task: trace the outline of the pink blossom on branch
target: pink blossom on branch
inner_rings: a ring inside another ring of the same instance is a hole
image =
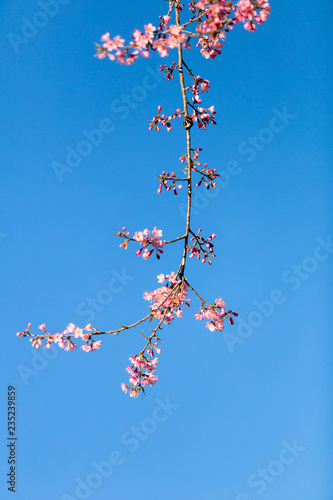
[[[215,257],[214,250],[214,246],[210,241],[216,237],[215,233],[207,238],[203,238],[200,234],[202,230],[200,227],[197,234],[193,233],[190,229],[190,233],[193,235],[190,240],[194,243],[187,247],[187,252],[190,252],[190,258],[197,257],[198,260],[202,258],[202,263],[205,263],[207,259],[210,266],[212,263],[211,257]]]
[[[198,126],[199,130],[202,126],[205,131],[207,129],[207,125],[210,124],[216,124],[215,117],[216,112],[213,105],[208,108],[196,107],[192,106],[193,108],[193,114],[189,115],[192,120],[198,124]]]
[[[216,183],[213,181],[220,176],[215,169],[207,168],[208,164],[206,162],[201,170],[202,163],[198,161],[199,153],[203,149],[198,148],[193,151],[192,167],[193,171],[194,171],[201,175],[201,179],[196,183],[197,188],[203,183],[208,190],[210,187],[216,188]],[[181,157],[181,160],[185,157]]]
[[[158,112],[156,116],[154,116],[150,122],[149,130],[153,129],[157,131],[160,131],[159,122],[162,126],[166,126],[168,132],[172,130],[172,127],[170,121],[182,116],[183,114],[179,108],[175,110],[174,114],[172,115],[166,116],[163,114],[161,114],[162,106],[158,106]]]
[[[170,49],[177,48],[180,43],[185,48],[189,48],[191,39],[198,40],[196,47],[201,46],[201,53],[203,57],[213,59],[220,54],[227,33],[239,22],[243,22],[245,30],[254,31],[257,24],[261,24],[268,19],[271,9],[268,2],[264,0],[242,0],[235,2],[224,0],[201,0],[196,2],[191,1],[189,8],[193,15],[184,25],[168,24],[175,9],[181,5],[174,1],[169,2],[169,13],[165,16],[160,16],[160,24],[156,27],[150,23],[144,26],[144,31],[135,29],[132,35],[132,40],[126,46],[123,39],[118,36],[111,39],[109,32],[102,36],[101,40],[102,44],[97,44],[97,57],[102,59],[108,56],[111,60],[126,64],[131,64],[137,60],[139,56],[148,57],[150,51],[156,51],[162,57],[168,56]]]
[[[144,393],[144,388],[148,385],[153,386],[157,382],[158,378],[155,374],[158,361],[158,357],[151,360],[144,355],[145,354],[140,353],[139,355],[128,357],[132,364],[126,367],[126,369],[129,374],[129,384],[122,383],[121,386],[122,389],[126,394],[129,389],[131,397],[137,397],[140,392]]]
[[[158,319],[162,319],[165,323],[169,324],[173,321],[175,316],[180,317],[182,316],[181,306],[185,304],[188,308],[190,299],[187,298],[188,288],[186,284],[181,281],[178,281],[176,275],[173,271],[170,275],[166,275],[165,278],[163,274],[158,277],[158,281],[163,284],[166,279],[168,283],[164,286],[150,292],[145,292],[143,296],[145,300],[147,300],[154,303],[150,307],[152,314],[152,316]]]
[[[202,303],[198,313],[195,315],[195,319],[200,320],[210,320],[205,326],[211,331],[222,331],[224,328],[224,319],[228,317],[230,324],[234,323],[232,316],[238,316],[238,313],[234,312],[230,310],[226,312],[225,304],[219,296],[213,305]]]
[[[138,242],[142,248],[139,249],[136,253],[137,256],[142,256],[146,260],[152,255],[155,250],[156,256],[160,260],[160,256],[163,252],[163,247],[166,242],[161,239],[162,235],[162,230],[160,230],[155,227],[152,231],[150,237],[150,232],[147,228],[142,231],[136,231],[132,238],[129,236],[130,234],[126,229],[124,226],[122,232],[117,232],[116,235],[125,239],[125,241],[118,246],[128,249],[128,243],[131,241]]]
[[[169,66],[165,65],[161,65],[160,70],[161,71],[165,71],[165,76],[168,81],[174,79],[174,74],[173,76],[174,71],[178,68],[178,64],[175,63],[177,62],[173,62],[173,64]]]
[[[172,172],[170,175],[169,172],[163,171],[161,175],[157,178],[160,182],[160,184],[158,189],[157,191],[159,195],[161,193],[163,188],[165,188],[167,192],[168,191],[173,190],[175,196],[178,194],[177,189],[181,189],[184,187],[180,184],[176,184],[177,181],[182,181],[185,179],[179,179],[175,173],[176,172]],[[171,182],[171,184],[168,183]]]
[[[212,263],[211,257],[215,257],[213,243],[214,233],[205,238],[201,236],[201,227],[195,234],[191,229],[191,199],[193,186],[192,176],[199,176],[196,186],[205,185],[207,189],[216,187],[215,180],[219,175],[215,169],[202,164],[198,159],[201,148],[192,148],[191,143],[191,128],[195,122],[199,129],[206,130],[209,124],[216,124],[214,106],[202,105],[203,95],[210,90],[210,81],[193,72],[183,59],[183,51],[191,48],[192,41],[205,59],[214,59],[221,54],[226,35],[239,23],[243,23],[246,30],[255,31],[257,27],[268,19],[271,9],[266,0],[240,0],[236,2],[227,0],[190,0],[189,6],[190,16],[186,21],[180,22],[180,13],[184,13],[185,6],[178,0],[170,0],[167,14],[159,17],[157,27],[151,23],[145,24],[143,30],[135,29],[128,43],[119,35],[110,38],[110,33],[105,33],[97,47],[97,57],[101,59],[108,58],[119,63],[128,65],[155,52],[163,58],[169,55],[170,50],[177,49],[178,63],[160,65],[168,81],[173,80],[175,71],[178,72],[181,90],[182,108],[178,107],[171,115],[162,114],[162,106],[158,106],[157,113],[150,122],[149,128],[159,131],[161,126],[165,126],[168,132],[172,130],[172,120],[182,118],[186,134],[186,153],[180,157],[181,164],[186,164],[183,170],[185,176],[178,174],[170,167],[171,174],[165,170],[158,178],[159,182],[158,193],[173,190],[175,195],[186,181],[188,199],[185,234],[170,241],[163,240],[162,229],[136,231],[132,237],[125,227],[115,234],[125,240],[119,245],[127,250],[129,241],[140,244],[136,254],[147,260],[154,252],[159,260],[165,245],[182,241],[184,246],[178,271],[165,275],[161,273],[157,276],[159,287],[152,291],[144,293],[143,298],[150,302],[148,314],[132,324],[109,331],[101,331],[88,324],[83,329],[71,323],[62,332],[53,334],[47,332],[45,324],[40,325],[36,334],[30,333],[31,323],[22,331],[16,334],[20,337],[27,337],[35,348],[52,348],[55,344],[67,351],[72,351],[79,346],[73,340],[81,342],[80,349],[85,352],[97,351],[102,345],[101,340],[94,340],[94,336],[115,335],[146,322],[158,324],[146,335],[142,332],[145,342],[143,349],[136,355],[129,358],[131,363],[126,369],[129,375],[129,383],[122,383],[120,388],[134,398],[145,391],[145,387],[154,385],[157,381],[156,368],[158,361],[156,354],[161,354],[159,332],[164,324],[170,324],[175,318],[183,316],[183,306],[190,307],[189,291],[193,292],[201,304],[195,319],[207,321],[206,327],[211,331],[222,331],[227,318],[232,325],[237,313],[227,309],[224,302],[219,296],[212,305],[206,302],[190,284],[184,274],[187,255]],[[185,84],[185,78],[191,80]]]
[[[248,0],[240,0],[236,5],[236,9],[235,16],[236,20],[244,23],[244,28],[248,30],[254,32],[257,28],[255,22],[259,24],[263,24],[268,18],[271,11],[269,4],[266,0],[258,0],[255,2]]]
[[[185,90],[190,90],[191,89],[193,97],[192,98],[194,104],[199,104],[203,101],[202,100],[199,96],[199,92],[200,90],[203,94],[205,92],[209,92],[210,87],[209,83],[210,84],[209,80],[205,80],[203,79],[199,76],[195,77],[193,75],[194,82],[192,86],[188,86]]]
[[[54,343],[58,345],[58,346],[66,351],[72,351],[78,346],[70,339],[75,338],[79,338],[87,343],[80,348],[87,352],[99,349],[102,343],[101,341],[95,341],[91,340],[92,335],[95,335],[99,333],[99,329],[93,329],[92,325],[88,324],[82,329],[71,323],[67,326],[67,328],[60,333],[50,334],[52,333],[46,333],[46,328],[44,323],[37,328],[43,331],[45,335],[36,335],[30,333],[31,323],[29,323],[27,329],[17,333],[17,336],[28,337],[30,342],[32,342],[32,346],[38,349],[43,346],[45,348],[52,348]],[[47,342],[43,345],[43,341]]]

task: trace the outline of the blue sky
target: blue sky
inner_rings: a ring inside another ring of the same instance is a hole
[[[41,2],[32,1],[1,5],[2,180],[0,201],[2,212],[0,231],[2,328],[1,383],[2,446],[1,451],[1,498],[11,498],[5,483],[9,470],[5,423],[7,386],[14,384],[17,396],[17,500],[87,498],[99,500],[143,498],[194,500],[295,500],[330,500],[332,489],[329,464],[332,458],[330,422],[332,417],[330,352],[332,345],[329,313],[332,294],[332,190],[331,67],[330,2],[323,2],[320,13],[314,11],[313,2],[272,2],[272,18],[253,35],[239,27],[230,33],[221,57],[207,62],[194,50],[186,56],[194,72],[211,81],[211,92],[204,98],[207,105],[215,104],[218,124],[205,132],[193,131],[194,147],[203,147],[202,159],[222,174],[216,191],[209,196],[202,190],[194,196],[192,227],[203,227],[206,234],[216,233],[214,265],[209,268],[191,260],[187,268],[188,278],[208,301],[222,295],[230,308],[239,312],[239,322],[222,333],[211,333],[193,318],[199,305],[193,297],[191,309],[164,330],[157,384],[144,399],[133,400],[121,393],[120,382],[125,381],[127,358],[142,348],[141,330],[133,330],[112,338],[104,338],[102,349],[94,353],[32,350],[29,342],[15,336],[30,320],[35,327],[45,321],[48,331],[60,331],[71,321],[83,327],[89,320],[99,329],[111,329],[147,314],[142,292],[156,288],[156,275],[178,269],[182,245],[167,248],[161,261],[138,259],[133,248],[125,252],[113,234],[125,225],[132,231],[158,226],[168,240],[183,233],[185,194],[157,193],[156,173],[179,168],[178,157],[186,151],[181,125],[159,134],[148,131],[148,123],[160,103],[168,113],[180,105],[178,82],[165,82],[157,66],[175,60],[174,54],[162,61],[157,55],[128,67],[94,59],[94,44],[105,31],[127,37],[134,28],[157,20],[166,8],[165,2],[85,2],[58,0],[52,14],[42,15]],[[61,163],[70,168],[59,177],[54,166]],[[81,144],[89,136],[96,142],[86,149]]]

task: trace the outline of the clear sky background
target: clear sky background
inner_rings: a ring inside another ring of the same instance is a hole
[[[146,315],[148,305],[142,298],[143,291],[156,289],[156,275],[177,270],[183,245],[168,247],[160,262],[136,257],[134,246],[125,253],[114,234],[124,225],[131,231],[158,226],[168,240],[183,234],[185,195],[157,194],[156,173],[180,169],[179,156],[185,152],[184,136],[180,122],[171,133],[148,132],[148,123],[160,103],[168,114],[181,104],[178,81],[168,83],[155,68],[176,59],[175,52],[162,61],[157,55],[127,67],[94,58],[94,45],[106,31],[128,37],[133,28],[156,22],[168,5],[164,2],[57,1],[58,11],[45,17],[38,1],[1,2],[1,215],[0,236],[1,280],[1,396],[0,499],[13,498],[6,485],[7,463],[6,396],[9,383],[17,387],[17,500],[66,500],[71,499],[122,500],[151,497],[160,500],[331,500],[332,402],[331,334],[333,237],[332,220],[332,178],[331,31],[332,5],[328,0],[315,9],[312,1],[272,2],[272,18],[255,33],[248,33],[240,26],[230,34],[219,59],[206,61],[194,50],[186,55],[194,72],[211,81],[211,92],[204,98],[207,105],[216,105],[218,125],[193,133],[194,147],[204,147],[201,158],[222,174],[217,191],[208,198],[203,189],[194,197],[192,227],[216,233],[214,265],[210,267],[191,260],[187,268],[188,278],[208,301],[221,295],[229,307],[239,312],[239,321],[223,333],[211,333],[193,317],[199,305],[193,296],[192,307],[164,331],[157,386],[148,390],[147,397],[133,400],[122,393],[120,383],[127,380],[125,369],[129,355],[137,353],[143,345],[140,328],[103,340],[103,347],[96,353],[52,351],[35,351],[27,340],[15,336],[30,320],[35,328],[45,321],[48,332],[62,331],[70,321],[83,327],[89,320],[99,329],[112,329]],[[88,132],[104,126],[101,143],[91,146],[60,179],[54,171],[55,162],[66,164],[67,152],[78,148]],[[113,277],[114,291],[105,292]],[[40,25],[33,32],[27,20]],[[96,310],[87,304],[95,298]]]

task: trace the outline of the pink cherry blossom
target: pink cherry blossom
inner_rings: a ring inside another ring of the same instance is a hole
[[[101,37],[102,44],[98,46],[97,58],[103,59],[107,56],[111,59],[123,64],[131,64],[137,60],[139,55],[148,57],[151,50],[157,52],[161,57],[165,57],[169,54],[169,50],[176,49],[180,43],[185,48],[190,47],[189,41],[193,38],[198,39],[197,46],[201,46],[200,51],[203,57],[213,59],[221,53],[222,43],[233,26],[240,22],[244,23],[244,28],[250,31],[255,31],[256,24],[261,24],[267,20],[271,11],[269,3],[265,0],[241,0],[234,5],[226,0],[200,0],[196,2],[191,1],[189,8],[193,15],[189,23],[195,23],[200,17],[200,22],[197,23],[194,32],[179,24],[168,24],[171,19],[171,13],[174,8],[174,3],[168,15],[160,16],[160,22],[157,28],[150,23],[144,26],[144,32],[136,28],[132,35],[132,41],[125,47],[123,38],[117,36],[111,39],[109,32]],[[203,12],[205,16],[196,17],[196,8],[198,13]],[[167,124],[169,130],[171,125]]]
[[[146,260],[155,252],[158,259],[163,252],[163,247],[166,241],[159,238],[162,237],[162,231],[155,227],[152,232],[152,236],[150,236],[150,232],[147,228],[142,231],[136,231],[132,238],[128,235],[131,233],[123,231],[117,232],[116,235],[121,237],[126,240],[118,246],[126,248],[127,250],[129,241],[139,242],[141,247],[136,253],[137,256],[141,256]],[[148,249],[150,245],[152,248]]]
[[[87,343],[85,344],[84,345],[80,347],[84,352],[88,352],[91,351],[91,346]]]
[[[67,344],[64,349],[66,351],[73,351],[76,347],[77,349],[77,345],[74,343],[70,341],[68,341]]]
[[[158,378],[155,374],[156,368],[158,362],[158,358],[150,359],[145,356],[141,353],[140,355],[130,356],[129,359],[133,365],[125,367],[127,371],[130,375],[129,380],[129,384],[127,385],[123,383],[121,385],[122,390],[126,393],[129,388],[130,392],[130,396],[132,391],[134,391],[132,397],[137,397],[140,392],[144,392],[144,388],[148,385],[153,385],[157,382]],[[155,343],[150,345],[150,349],[154,348],[158,353],[157,343]]]
[[[124,392],[127,393],[128,389],[128,386],[126,384],[122,383],[121,382],[121,387]]]
[[[188,305],[190,300],[187,297],[188,289],[187,285],[177,282],[177,277],[173,271],[171,274],[166,276],[170,284],[165,286],[144,294],[144,299],[153,302],[150,308],[154,317],[162,320],[169,325],[174,319],[174,314],[178,317],[182,316],[181,306],[185,304]]]
[[[158,283],[162,283],[163,284],[166,278],[165,277],[163,273],[161,273],[161,274],[157,276],[158,280]]]

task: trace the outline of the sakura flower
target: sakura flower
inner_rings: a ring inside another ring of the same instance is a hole
[[[224,314],[225,308],[225,303],[226,302],[222,301],[221,297],[217,297],[219,298],[215,299],[215,306],[219,307]]]
[[[65,348],[66,344],[66,339],[62,338],[61,339],[58,343],[58,346],[61,348]]]
[[[208,323],[207,323],[206,327],[211,331],[215,331],[216,328],[215,327],[214,323],[210,322]]]
[[[83,333],[83,330],[77,327],[75,327],[74,332],[73,330],[74,336],[75,338],[82,337]]]
[[[102,341],[87,341],[86,344],[82,345],[84,346],[79,347],[85,352],[93,351],[99,349],[102,343]]]
[[[150,251],[146,248],[143,253],[142,257],[146,260],[151,256],[152,252],[153,251]]]
[[[121,387],[124,392],[127,393],[128,389],[128,386],[126,384],[122,383],[121,382]]]
[[[88,352],[91,351],[91,345],[90,347],[89,343],[88,343],[84,344],[84,345],[80,347],[84,352]]]
[[[98,350],[102,344],[102,341],[92,341],[91,348],[92,352],[94,350]]]
[[[158,377],[155,375],[150,374],[148,378],[149,383],[150,385],[154,385],[158,380]]]
[[[130,391],[130,397],[138,397],[138,390],[136,388],[132,388]]]
[[[70,341],[68,341],[66,347],[63,349],[66,351],[73,351],[76,347],[77,349],[77,345]]]
[[[53,342],[56,343],[60,342],[62,339],[64,332],[62,333],[57,333],[53,335]],[[65,331],[66,333],[68,332],[66,331]]]
[[[182,26],[172,25],[170,25],[169,28],[169,33],[175,36],[179,36],[183,28]]]
[[[166,277],[170,283],[175,283],[177,280],[176,274],[173,270],[171,273],[171,274],[166,275]]]

